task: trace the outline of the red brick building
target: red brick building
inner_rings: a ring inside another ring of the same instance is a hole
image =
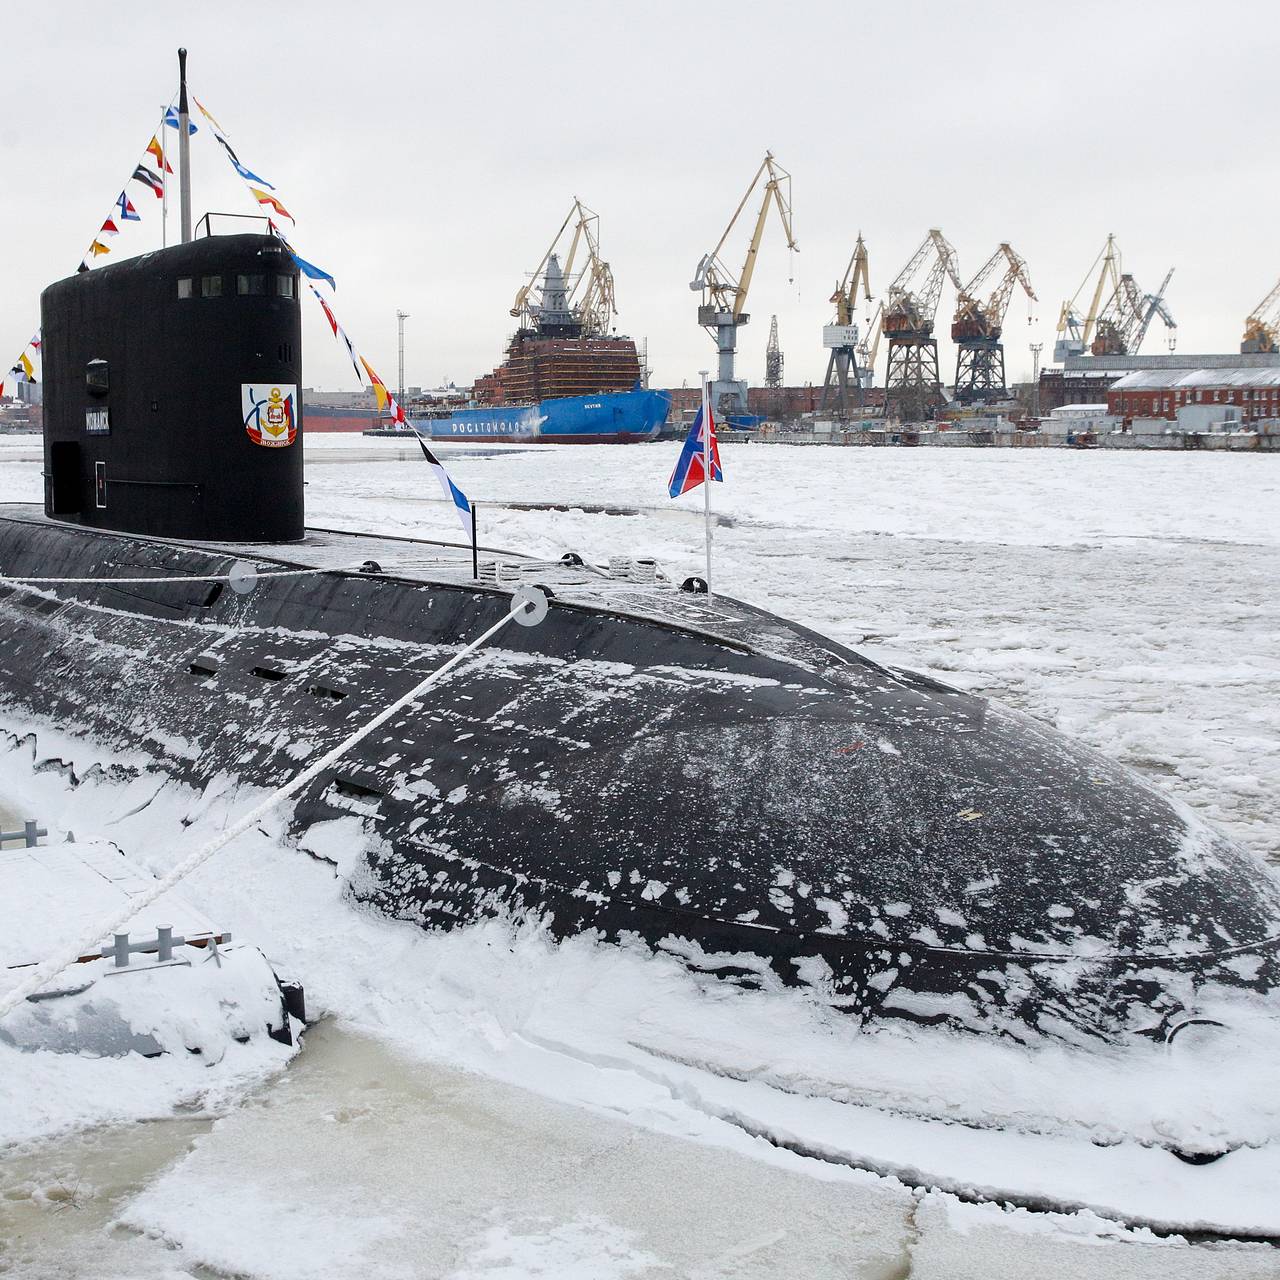
[[[1107,391],[1108,413],[1124,418],[1165,418],[1172,421],[1177,419],[1178,411],[1188,405],[1220,405],[1237,407],[1241,422],[1280,418],[1280,368],[1222,368],[1189,370],[1163,369],[1134,371],[1120,378]]]

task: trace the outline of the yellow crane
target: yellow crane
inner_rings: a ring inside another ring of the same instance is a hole
[[[858,363],[859,345],[859,330],[854,318],[860,290],[868,304],[873,300],[869,289],[868,256],[864,241],[859,232],[851,259],[842,279],[838,283],[829,301],[836,307],[834,322],[823,328],[823,344],[830,354],[819,411],[826,412],[834,399],[837,416],[846,418],[852,408],[862,409],[864,378]]]
[[[873,299],[869,289],[868,256],[863,238],[859,232],[851,259],[842,279],[838,284],[829,301],[836,306],[835,325],[848,325],[853,323],[859,289],[864,293],[866,302],[870,303]]]
[[[1280,350],[1280,280],[1246,318],[1244,335],[1241,345],[1241,353],[1273,353]]]
[[[1103,249],[1088,270],[1075,295],[1062,304],[1054,349],[1054,360],[1061,361],[1068,356],[1081,355],[1091,347],[1096,326],[1104,300],[1110,300],[1120,287],[1120,252],[1115,243],[1115,236],[1109,234]],[[1088,312],[1082,317],[1077,307],[1077,300],[1088,284],[1095,268],[1099,268],[1097,278]]]
[[[957,352],[955,398],[963,403],[1004,399],[1007,395],[1003,346],[1000,340],[1005,316],[1014,288],[1019,285],[1030,300],[1037,300],[1024,260],[1008,243],[1001,243],[979,271],[959,293],[951,333]],[[984,303],[978,296],[991,275],[1002,263],[1005,269],[989,298]]]
[[[794,252],[798,249],[792,230],[791,176],[777,164],[771,152],[767,152],[715,247],[700,259],[689,289],[703,293],[697,320],[716,340],[718,356],[717,378],[712,391],[713,405],[723,413],[743,413],[747,408],[746,382],[734,379],[734,364],[738,328],[750,321],[745,308],[770,207],[775,206],[786,237],[788,249]],[[736,277],[723,261],[721,255],[743,211],[763,179],[763,196],[742,269]]]
[[[528,282],[519,289],[509,312],[526,326],[550,334],[591,336],[607,333],[616,310],[613,275],[609,264],[600,257],[598,239],[599,217],[575,196],[572,206]],[[557,250],[571,223],[574,230],[562,262]],[[585,263],[578,268],[579,251],[585,251]],[[531,295],[536,286],[540,292],[536,301]]]

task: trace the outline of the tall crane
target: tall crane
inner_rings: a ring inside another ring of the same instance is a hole
[[[1131,274],[1123,273],[1107,305],[1097,319],[1096,332],[1089,350],[1096,356],[1137,354],[1153,318],[1159,315],[1165,325],[1170,351],[1176,340],[1176,323],[1163,296],[1174,271],[1171,267],[1156,294],[1143,294]]]
[[[770,207],[775,205],[791,252],[797,251],[791,224],[790,175],[776,163],[771,152],[767,152],[715,247],[700,259],[689,289],[702,292],[702,301],[698,308],[698,321],[716,340],[718,355],[717,378],[712,387],[712,403],[722,414],[744,413],[747,406],[747,389],[745,381],[734,380],[734,363],[738,329],[750,320],[745,308]],[[720,256],[745,207],[763,178],[763,196],[742,269],[736,279]]]
[[[823,328],[823,345],[831,351],[819,411],[824,413],[834,399],[838,417],[846,419],[852,407],[862,408],[863,401],[863,381],[858,365],[859,329],[854,319],[860,290],[868,304],[873,300],[869,288],[868,257],[863,238],[859,232],[849,265],[830,298],[836,309],[834,321]]]
[[[933,326],[944,281],[949,279],[958,293],[962,288],[955,251],[939,229],[932,229],[887,291],[880,324],[889,344],[885,389],[885,415],[906,422],[922,421],[934,415],[945,402],[939,376],[937,346]]]
[[[1062,304],[1054,348],[1054,359],[1059,362],[1070,356],[1081,355],[1090,348],[1103,301],[1113,296],[1120,283],[1120,253],[1115,243],[1115,236],[1109,234],[1103,249],[1090,267],[1073,297]],[[1099,269],[1088,312],[1082,316],[1077,308],[1077,301],[1089,282],[1095,268]]]
[[[959,293],[951,333],[957,347],[955,397],[964,404],[1005,398],[1007,394],[1003,346],[1000,340],[1005,315],[1015,286],[1020,286],[1030,300],[1038,300],[1027,273],[1025,260],[1007,243],[1001,243],[983,266]],[[1005,269],[989,298],[984,303],[979,295],[994,271],[1002,265]]]
[[[1244,336],[1240,348],[1242,354],[1261,353],[1274,353],[1280,350],[1280,280],[1246,318]]]
[[[776,314],[771,317],[770,331],[766,348],[765,386],[769,388],[782,388],[783,381],[784,356],[779,343],[777,319]]]
[[[599,217],[575,197],[572,206],[528,282],[519,289],[509,313],[520,319],[522,327],[533,329],[545,336],[596,336],[607,333],[616,310],[613,275],[609,264],[600,257],[598,237]],[[573,230],[562,264],[558,250],[571,223]],[[531,295],[536,285],[540,294],[536,300]],[[586,258],[579,267],[579,252]]]

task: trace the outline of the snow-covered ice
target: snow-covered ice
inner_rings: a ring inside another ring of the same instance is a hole
[[[904,1275],[975,1275],[1258,1276],[1280,1274],[1272,1249],[1171,1244],[1088,1215],[1027,1215],[909,1194],[899,1183],[784,1152],[723,1119],[726,1107],[762,1124],[828,1127],[824,1112],[851,1083],[925,1099],[965,1077],[975,1113],[1027,1116],[1090,1145],[1120,1131],[1167,1139],[1188,1122],[1238,1136],[1274,1136],[1280,1110],[1246,1055],[1190,1064],[1153,1057],[1136,1076],[1123,1064],[1046,1052],[1032,1081],[1002,1046],[958,1046],[926,1062],[910,1036],[879,1038],[876,1051],[787,992],[731,993],[663,958],[582,943],[555,948],[535,934],[513,938],[497,924],[435,939],[350,908],[329,865],[279,849],[271,829],[239,841],[187,883],[190,897],[307,984],[310,1007],[335,1016],[338,1051],[324,1041],[246,1106],[227,1096],[212,1109],[223,1116],[183,1165],[132,1184],[113,1203],[118,1217],[181,1248],[147,1251],[145,1236],[112,1243],[133,1259],[111,1274],[184,1274],[196,1263],[254,1276],[286,1276],[327,1246],[347,1270],[400,1275],[396,1240],[421,1243],[424,1275]],[[726,449],[727,484],[716,487],[718,586],[886,659],[1016,703],[1138,768],[1265,857],[1280,858],[1280,674],[1276,504],[1280,475],[1269,458],[974,450],[900,451],[750,446]],[[700,501],[664,499],[674,447],[442,450],[456,480],[479,505],[482,542],[547,554],[652,556],[679,575],[701,569]],[[97,774],[68,795],[60,773],[31,774],[29,750],[0,751],[0,798],[81,833],[110,824],[110,837],[155,871],[249,804],[248,795],[195,796],[167,787],[138,808]],[[456,539],[458,529],[418,459],[338,463],[339,457],[377,457],[385,442],[324,437],[309,441],[309,519],[316,524]],[[433,1104],[402,1101],[404,1131],[361,1115],[327,1148],[322,1108],[347,1106],[370,1054],[397,1054],[412,1089],[455,1091],[458,1112],[432,1128]],[[233,1225],[241,1208],[273,1205],[302,1241],[294,1254]],[[38,497],[38,463],[10,461],[0,447],[0,501]],[[86,1083],[51,1081],[44,1103],[83,1123]],[[41,731],[41,748],[92,774],[93,747]],[[738,1208],[740,1254],[719,1231],[718,1185]],[[552,1195],[541,1173],[542,1158],[588,1170]],[[830,1259],[800,1266],[800,1240],[832,1243]],[[432,1132],[445,1167],[414,1179]],[[783,1116],[775,1103],[781,1087],[814,1114]],[[486,1144],[525,1115],[524,1142]],[[468,1163],[466,1132],[489,1154],[482,1170]],[[39,1183],[39,1147],[24,1156],[27,1181]],[[351,1229],[336,1237],[344,1187]],[[598,1187],[586,1152],[604,1150]],[[315,833],[328,852],[347,831]],[[375,1177],[380,1151],[398,1175]],[[10,1233],[0,1199],[0,1249]],[[502,504],[556,503],[544,512]]]

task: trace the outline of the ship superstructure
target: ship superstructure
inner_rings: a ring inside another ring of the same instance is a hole
[[[517,293],[510,314],[521,322],[508,347],[505,361],[490,374],[476,380],[474,400],[482,406],[529,406],[545,400],[632,391],[641,381],[641,368],[635,340],[610,331],[617,310],[611,266],[599,255],[598,216],[577,198],[528,282]]]

